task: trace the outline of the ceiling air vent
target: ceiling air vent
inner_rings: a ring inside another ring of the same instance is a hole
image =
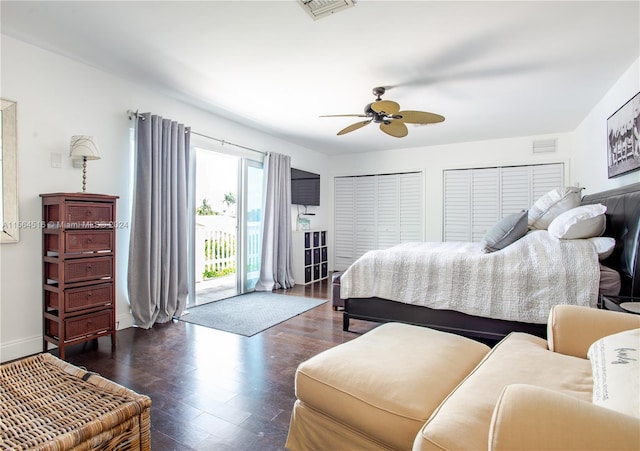
[[[549,139],[547,140],[541,140],[533,141],[533,153],[551,153],[556,152],[557,148],[557,144],[556,139]]]
[[[303,8],[314,20],[331,15],[341,10],[351,7],[355,5],[355,0],[298,0],[298,2]]]

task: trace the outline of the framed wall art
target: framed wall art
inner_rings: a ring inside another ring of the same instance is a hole
[[[640,169],[640,91],[607,119],[607,134],[608,138],[607,151],[608,179]]]

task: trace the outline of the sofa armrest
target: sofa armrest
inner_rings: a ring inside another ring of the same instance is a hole
[[[605,449],[628,450],[640,450],[640,419],[617,412],[573,397],[562,393],[531,385],[515,384],[506,387],[500,397],[494,410],[489,433],[489,450],[497,451],[506,450],[533,450],[551,449],[574,450],[600,450]]]
[[[632,329],[640,328],[640,315],[598,309],[572,305],[554,305],[550,312],[547,331],[548,341],[548,346],[551,351],[587,359],[587,352],[591,344],[605,336]]]

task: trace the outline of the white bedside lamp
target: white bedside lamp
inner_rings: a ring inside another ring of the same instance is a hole
[[[70,150],[69,157],[76,159],[83,159],[83,187],[82,191],[86,193],[86,176],[87,160],[97,160],[101,158],[100,152],[94,137],[77,135],[71,137]]]

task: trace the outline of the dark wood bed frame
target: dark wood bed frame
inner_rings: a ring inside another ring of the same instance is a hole
[[[474,316],[451,310],[440,310],[377,298],[352,298],[344,300],[343,330],[348,331],[350,319],[358,319],[379,322],[387,322],[394,321],[425,326],[483,340],[496,341],[515,331],[530,333],[542,337],[546,337],[546,324],[538,324],[501,320]],[[585,196],[582,200],[582,205],[600,203],[607,206],[607,225],[604,235],[616,238],[616,247],[614,252],[603,264],[618,271],[621,275],[622,286],[620,295],[640,297],[640,182],[623,187]]]

